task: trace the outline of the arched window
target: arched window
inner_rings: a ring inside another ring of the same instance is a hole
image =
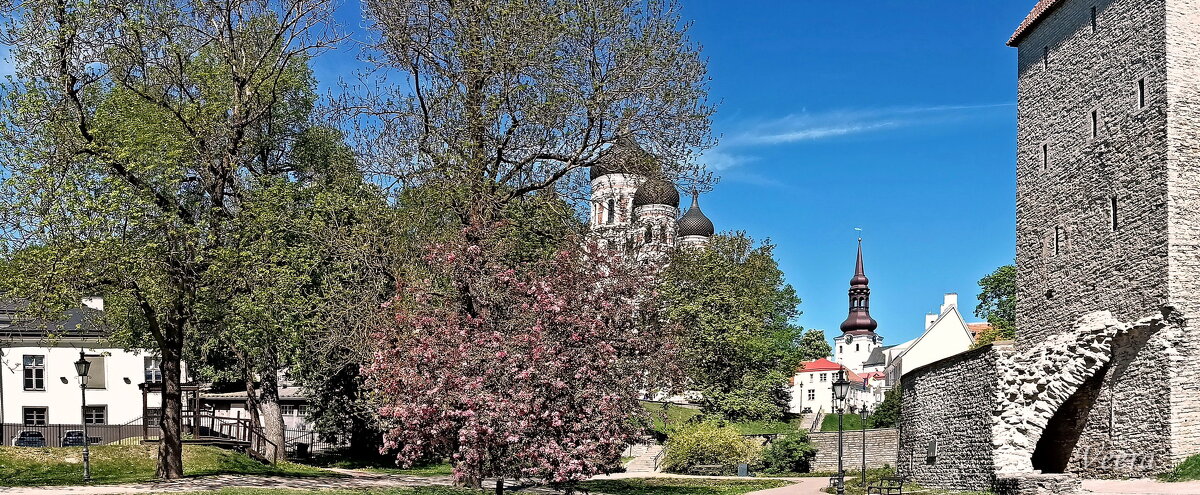
[[[648,244],[653,242],[653,236],[652,227],[649,225],[647,225],[644,235],[644,243]]]
[[[606,212],[607,216],[606,223],[610,224],[615,223],[616,219],[615,215],[616,205],[615,199],[610,198],[607,202],[607,208]]]

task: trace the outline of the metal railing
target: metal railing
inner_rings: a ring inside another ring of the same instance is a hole
[[[814,416],[813,422],[810,426],[809,431],[816,432],[821,430],[821,421],[823,418],[823,406],[817,410]]]
[[[0,424],[0,437],[6,446],[55,447],[79,447],[83,445],[82,424],[63,424],[29,425],[13,423]],[[143,439],[143,426],[138,418],[137,423],[115,424],[87,424],[89,445],[139,445]],[[153,427],[157,434],[157,427]]]

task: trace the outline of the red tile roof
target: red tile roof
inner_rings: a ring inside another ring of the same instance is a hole
[[[832,362],[825,358],[820,358],[816,360],[802,363],[800,372],[835,371],[841,369],[842,367],[836,363]]]
[[[1048,15],[1052,11],[1063,3],[1063,0],[1039,0],[1037,4],[1020,25],[1006,44],[1009,46],[1017,46],[1021,38]]]
[[[978,323],[971,323],[967,324],[967,329],[972,333],[972,338],[977,339],[982,332],[993,329],[992,324],[984,322]]]

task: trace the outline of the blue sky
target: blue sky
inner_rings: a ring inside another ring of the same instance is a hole
[[[722,143],[704,159],[722,178],[714,191],[701,198],[701,205],[720,230],[744,230],[757,239],[771,239],[783,270],[803,301],[800,323],[835,336],[848,308],[846,292],[853,269],[856,227],[863,228],[865,262],[872,289],[872,310],[886,343],[895,344],[921,334],[924,313],[938,310],[944,292],[957,292],[968,319],[975,306],[979,278],[1014,259],[1016,51],[1003,44],[1035,2],[1031,0],[939,0],[862,2],[682,0],[684,18],[693,22],[691,34],[709,61],[712,100],[720,103],[713,123]],[[345,53],[331,53],[317,61],[317,76],[327,84],[356,65]],[[338,13],[347,28],[360,26],[358,1],[347,0]]]

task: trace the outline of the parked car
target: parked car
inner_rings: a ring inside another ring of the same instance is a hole
[[[46,439],[41,431],[25,430],[17,433],[17,435],[13,437],[12,444],[13,446],[22,447],[46,447]]]
[[[62,439],[61,446],[66,447],[80,447],[84,446],[84,436],[82,430],[67,430]],[[89,439],[88,445],[95,445],[99,444],[101,440],[100,437],[88,437]]]

